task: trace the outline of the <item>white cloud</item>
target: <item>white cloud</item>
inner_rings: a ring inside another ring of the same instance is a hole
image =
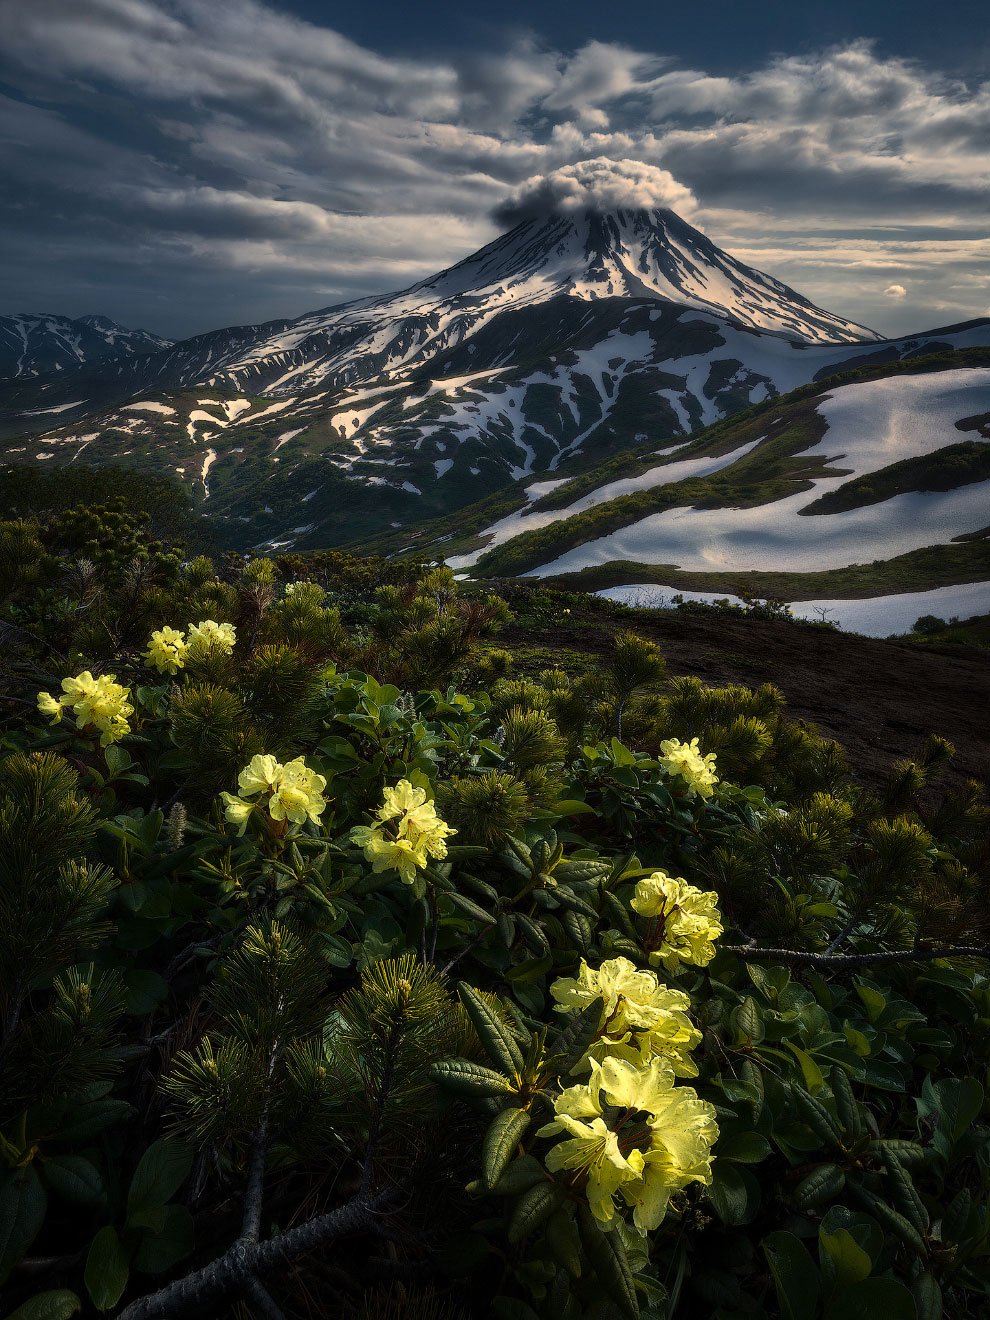
[[[889,298],[900,299],[906,297],[907,291],[903,285],[899,284],[891,284],[883,290],[884,295]]]
[[[525,218],[543,215],[624,209],[670,208],[686,215],[694,211],[697,204],[693,194],[665,170],[634,160],[613,160],[603,155],[525,179],[496,209],[496,219],[503,224],[514,224]]]

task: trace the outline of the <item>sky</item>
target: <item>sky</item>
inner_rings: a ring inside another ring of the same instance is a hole
[[[577,0],[475,6],[436,2],[331,6],[320,0],[7,0],[0,71],[0,312],[98,313],[175,338],[230,325],[290,317],[368,294],[397,290],[453,263],[494,238],[521,198],[552,193],[583,161],[611,161],[658,183],[657,196],[741,260],[769,272],[831,311],[894,336],[990,313],[990,0],[832,0],[824,7],[772,0],[709,0],[703,5]]]

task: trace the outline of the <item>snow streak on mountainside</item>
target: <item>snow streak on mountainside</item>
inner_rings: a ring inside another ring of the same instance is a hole
[[[32,379],[52,372],[67,371],[111,357],[157,352],[170,346],[173,342],[144,330],[128,330],[104,316],[88,315],[77,319],[51,314],[26,314],[0,316],[0,381]]]
[[[737,262],[668,210],[578,214],[526,221],[464,261],[398,294],[369,298],[288,321],[219,330],[141,357],[123,356],[0,391],[0,435],[25,437],[6,449],[17,461],[124,463],[178,474],[232,545],[333,545],[400,528],[463,507],[532,474],[556,471],[562,463],[589,465],[653,439],[658,446],[807,381],[865,360],[898,359],[990,340],[990,321],[891,342],[819,308],[777,281]]]
[[[629,480],[611,482],[556,510],[538,511],[545,489],[533,490],[535,512],[513,514],[481,533],[483,549],[447,560],[462,571],[495,545],[512,550],[512,537],[556,523],[565,531],[567,520],[592,507],[608,516],[608,502],[633,490],[653,492],[689,477],[718,472],[740,496],[724,507],[696,507],[690,497],[628,521],[604,536],[590,537],[528,569],[525,576],[557,576],[608,563],[661,564],[692,572],[718,573],[822,571],[893,558],[914,550],[977,536],[986,528],[990,496],[990,367],[979,367],[891,377],[840,386],[818,398],[773,408],[753,428],[766,433],[713,459],[676,457]],[[744,462],[759,464],[761,445],[770,453],[769,463],[801,459],[790,494],[746,507]],[[942,466],[923,461],[946,453]],[[804,443],[790,444],[790,436],[804,435]],[[820,438],[812,439],[809,419]]]

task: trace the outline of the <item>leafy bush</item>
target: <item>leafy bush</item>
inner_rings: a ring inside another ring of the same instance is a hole
[[[68,551],[50,540],[49,561],[12,555],[6,579],[0,829],[0,1271],[12,1316],[241,1314],[300,1316],[697,1317],[982,1316],[990,1305],[987,914],[987,813],[977,787],[940,795],[936,778],[953,750],[935,737],[875,795],[852,787],[839,749],[786,719],[780,694],[670,679],[655,647],[622,635],[610,660],[575,684],[558,668],[515,679],[486,643],[508,615],[498,598],[463,600],[446,569],[362,589],[371,615],[355,632],[313,572],[283,578],[267,559],[236,565],[94,562],[81,592]],[[0,526],[15,548],[39,530]]]

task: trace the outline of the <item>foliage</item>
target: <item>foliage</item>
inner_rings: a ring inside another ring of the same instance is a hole
[[[620,633],[609,656],[575,676],[549,664],[521,678],[487,646],[509,611],[500,598],[461,597],[448,570],[432,568],[378,583],[359,566],[250,563],[94,564],[82,591],[52,529],[20,522],[0,527],[14,551],[45,535],[48,560],[13,552],[6,565],[3,758],[0,765],[0,1272],[13,1316],[233,1314],[309,1314],[759,1320],[860,1315],[979,1317],[990,1307],[987,913],[987,812],[976,785],[941,794],[937,781],[953,750],[935,736],[872,794],[851,785],[840,748],[787,719],[780,693],[670,678],[655,646]],[[36,697],[84,674],[120,686],[131,709],[119,740],[105,743],[95,720],[45,717]]]

